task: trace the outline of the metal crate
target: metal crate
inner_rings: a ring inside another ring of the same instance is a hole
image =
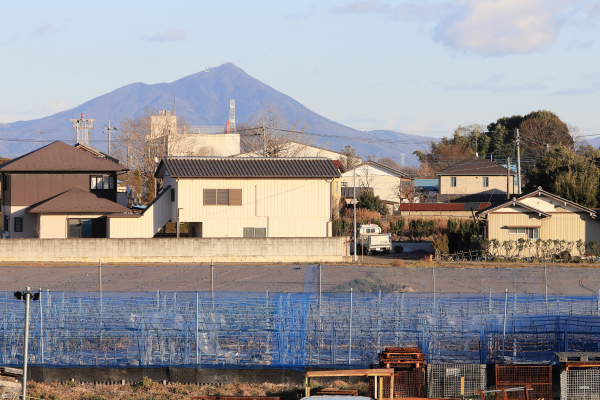
[[[461,377],[464,377],[464,396],[475,396],[476,391],[486,389],[486,364],[429,364],[427,367],[427,396],[430,398],[455,398],[460,397],[461,383]]]
[[[561,400],[600,400],[600,369],[570,369],[568,370],[563,370],[560,375],[561,391]]]
[[[416,370],[396,371],[394,374],[394,398],[423,398],[425,395],[425,369]],[[383,377],[383,398],[387,399],[390,398],[390,377]],[[375,392],[375,377],[369,377],[369,391],[370,397],[375,399],[379,397]]]
[[[533,366],[511,365],[495,365],[495,381],[496,389],[520,387],[528,385],[534,389],[528,393],[530,399],[542,399],[552,400],[552,366]],[[525,394],[521,391],[507,392],[507,399],[525,399]]]

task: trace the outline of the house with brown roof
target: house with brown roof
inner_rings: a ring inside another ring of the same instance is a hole
[[[106,216],[114,213],[130,213],[130,209],[117,203],[117,176],[127,170],[120,164],[61,142],[57,141],[0,165],[0,171],[2,182],[2,231],[8,233],[9,238],[74,238],[107,237],[107,229]]]
[[[462,202],[495,202],[507,200],[507,190],[509,194],[518,193],[517,183],[515,178],[516,173],[497,163],[489,160],[476,159],[474,160],[466,160],[450,166],[436,173],[438,177],[438,193],[442,200],[446,200]]]
[[[491,203],[484,203],[475,202],[471,203],[401,203],[398,209],[400,216],[417,217],[443,217],[466,218],[471,218],[474,214],[491,206]]]
[[[485,237],[489,239],[496,239],[501,243],[505,241],[516,241],[520,239],[533,240],[564,240],[568,242],[575,242],[581,240],[587,243],[591,241],[600,241],[600,223],[597,219],[596,210],[585,207],[545,191],[540,187],[534,191],[523,196],[515,197],[499,205],[488,208],[479,212],[477,216],[485,221]],[[577,248],[573,248],[572,252],[577,252]]]
[[[332,237],[332,207],[340,174],[338,169],[329,158],[211,158],[164,158],[159,165],[155,176],[164,189],[169,188],[171,213],[179,223],[188,223],[190,236],[211,238],[238,237],[262,238],[267,237]],[[125,218],[115,222],[111,217],[109,223],[111,237],[117,237],[121,229],[130,229]],[[136,221],[131,221],[129,225],[133,226]],[[236,249],[230,249],[233,255]]]

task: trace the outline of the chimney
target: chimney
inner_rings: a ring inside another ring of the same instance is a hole
[[[229,134],[230,132],[230,121],[227,121],[226,124],[226,133]]]

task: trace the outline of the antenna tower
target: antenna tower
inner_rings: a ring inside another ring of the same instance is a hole
[[[231,132],[235,132],[236,131],[235,122],[235,100],[231,98],[230,103],[229,118],[230,126],[230,130]]]
[[[90,130],[93,129],[93,124],[96,119],[84,119],[84,114],[82,113],[80,119],[71,119],[72,125],[74,130],[76,130],[76,134],[74,138],[76,143],[89,144],[90,140]]]

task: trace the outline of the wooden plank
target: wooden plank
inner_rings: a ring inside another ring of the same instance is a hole
[[[379,369],[367,369],[345,370],[318,371],[310,371],[306,373],[306,378],[323,377],[339,377],[362,376],[393,376],[394,370],[390,368],[381,368]]]
[[[23,376],[23,370],[21,369],[6,367],[0,367],[0,374],[12,376],[13,375]]]

